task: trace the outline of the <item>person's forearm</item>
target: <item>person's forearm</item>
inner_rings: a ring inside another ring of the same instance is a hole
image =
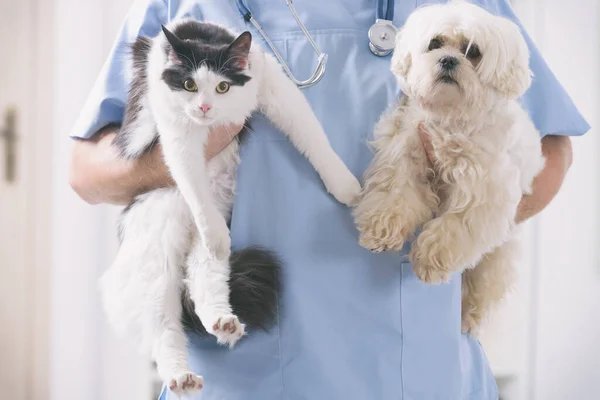
[[[573,156],[570,138],[567,136],[555,136],[551,135],[542,138],[542,149],[543,153],[546,158],[546,164],[544,168],[534,180],[532,194],[524,196],[518,208],[515,222],[520,223],[534,216],[543,210],[557,194],[562,184],[567,172],[571,165]]]
[[[116,133],[115,129],[108,128],[98,133],[92,140],[78,140],[74,145],[70,174],[70,183],[74,190],[82,199],[91,204],[106,203],[120,205],[128,204],[136,195],[155,188],[167,186],[173,183],[167,168],[163,163],[161,151],[158,146],[138,160],[124,160],[119,157],[116,148],[111,145]]]
[[[106,128],[95,135],[91,140],[77,140],[73,148],[70,172],[70,184],[75,191],[82,199],[91,204],[106,203],[120,205],[128,204],[135,196],[153,189],[169,186],[174,184],[168,169],[163,160],[162,151],[158,144],[152,150],[137,160],[125,160],[119,157],[117,149],[111,144],[116,134],[116,128]],[[206,159],[209,160],[221,152],[235,137],[241,130],[243,126],[230,125],[217,127],[211,130],[205,150]]]

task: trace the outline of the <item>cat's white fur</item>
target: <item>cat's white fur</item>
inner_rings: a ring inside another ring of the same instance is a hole
[[[165,55],[166,37],[161,33],[154,39],[148,61],[149,95],[149,111],[139,123],[158,127],[165,160],[178,187],[156,190],[139,197],[137,203],[124,215],[122,243],[114,263],[103,276],[101,283],[105,308],[109,320],[119,331],[136,334],[143,351],[150,354],[157,363],[159,375],[177,393],[190,394],[203,386],[202,377],[190,372],[187,357],[187,339],[181,324],[181,295],[184,285],[188,286],[198,314],[208,332],[216,336],[220,343],[232,345],[244,334],[244,327],[233,313],[229,301],[229,272],[230,238],[227,223],[234,196],[239,144],[236,140],[209,162],[205,162],[204,150],[210,126],[229,123],[243,124],[253,111],[261,111],[283,132],[314,167],[323,180],[326,190],[342,203],[351,205],[360,192],[360,185],[331,147],[326,135],[303,94],[287,77],[276,60],[253,43],[246,72],[252,79],[242,87],[232,85],[227,95],[217,95],[214,89],[224,78],[204,67],[196,71],[197,93],[173,92],[160,77],[166,65],[172,61]],[[148,137],[137,137],[128,150],[132,155],[139,154],[153,139],[153,130],[148,129]],[[198,105],[210,102],[213,106],[204,119]],[[179,20],[166,26],[170,30],[187,20]]]
[[[360,235],[360,244],[373,251],[400,250],[408,238],[422,228],[412,246],[410,257],[416,275],[426,283],[437,284],[448,280],[450,273],[463,271],[463,330],[474,334],[492,305],[501,299],[510,285],[518,255],[517,228],[514,223],[517,207],[523,195],[531,192],[532,181],[544,166],[539,132],[516,100],[528,88],[531,81],[527,45],[517,26],[470,3],[458,1],[447,4],[426,6],[414,11],[399,32],[391,66],[405,95],[403,102],[390,107],[375,127],[373,147],[376,155],[365,173],[363,195],[354,212]],[[443,57],[454,57],[459,64],[452,74],[456,84],[439,82]],[[418,133],[420,123],[430,135],[436,164],[433,173]],[[482,54],[481,60],[466,58],[464,48],[466,42],[478,45]],[[440,48],[429,50],[430,40],[440,37],[444,44]]]

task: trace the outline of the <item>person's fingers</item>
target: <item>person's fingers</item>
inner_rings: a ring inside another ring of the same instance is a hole
[[[428,158],[431,164],[434,165],[435,163],[435,159],[433,147],[430,136],[429,135],[425,130],[422,123],[419,123],[418,130],[419,136]]]
[[[209,139],[211,136],[213,140],[217,139],[219,141],[223,140],[229,142],[243,129],[243,125],[231,124],[227,124],[229,125],[224,125],[216,126],[210,129]]]
[[[205,153],[207,158],[209,159],[220,153],[240,132],[243,128],[243,125],[230,124],[228,125],[222,125],[211,128],[206,145]]]

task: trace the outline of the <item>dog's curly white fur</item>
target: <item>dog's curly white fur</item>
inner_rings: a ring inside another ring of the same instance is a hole
[[[528,47],[517,25],[466,1],[453,1],[447,4],[425,6],[412,13],[398,35],[390,67],[405,95],[400,103],[388,108],[375,127],[373,146],[375,152],[373,161],[366,171],[362,197],[354,212],[360,235],[360,245],[374,251],[400,250],[410,235],[422,228],[412,246],[410,256],[415,274],[426,283],[437,284],[447,281],[452,272],[463,272],[463,330],[475,334],[492,305],[501,299],[512,283],[514,265],[518,260],[518,228],[514,222],[517,208],[523,194],[531,193],[532,181],[545,165],[539,133],[517,100],[531,85]],[[436,165],[432,170],[418,132],[419,123],[430,134]]]

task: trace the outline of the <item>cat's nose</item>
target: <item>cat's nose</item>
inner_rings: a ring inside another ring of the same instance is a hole
[[[209,104],[204,104],[200,105],[200,109],[204,112],[202,113],[206,113],[213,107]]]

